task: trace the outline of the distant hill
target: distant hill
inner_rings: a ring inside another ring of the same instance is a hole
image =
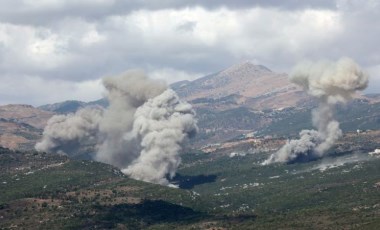
[[[380,102],[380,93],[371,93],[373,94],[369,94],[363,95],[363,99],[366,100],[368,100],[369,103],[375,103]]]
[[[89,102],[85,102],[73,100],[70,100],[62,102],[51,104],[44,105],[37,107],[40,109],[47,111],[56,112],[54,113],[63,114],[74,113],[78,110],[87,106],[100,106],[104,107],[108,106],[108,101],[104,98],[98,100]]]
[[[0,106],[0,144],[1,146],[13,149],[30,149],[34,147],[35,142],[41,138],[43,129],[45,127],[46,123],[50,117],[52,117],[55,113],[47,111],[42,110],[29,105],[16,105],[12,104],[10,105]]]
[[[43,128],[46,124],[47,120],[55,114],[52,112],[42,110],[38,108],[36,108],[30,105],[16,104],[10,104],[8,105],[0,106],[0,118],[8,119],[17,122],[25,123],[35,127],[38,128]]]
[[[99,100],[90,102],[72,101],[68,101],[46,105],[36,108],[30,105],[15,104],[0,106],[0,146],[12,149],[27,150],[33,149],[36,142],[40,140],[42,136],[43,130],[48,120],[55,114],[66,114],[75,112],[79,109],[88,106],[102,106],[104,107],[108,105],[107,99],[101,99]]]
[[[68,100],[70,101],[66,101],[58,103],[43,105],[38,107],[38,108],[46,111],[50,111],[58,113],[70,113],[75,112],[79,109],[85,106],[85,102],[78,101],[72,100]]]

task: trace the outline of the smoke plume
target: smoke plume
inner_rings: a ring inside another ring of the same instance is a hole
[[[94,108],[89,107],[78,111],[74,114],[62,115],[55,115],[48,121],[43,133],[43,137],[41,141],[35,145],[35,149],[38,151],[52,152],[70,155],[74,155],[78,152],[80,148],[97,142],[97,134],[100,120],[102,119],[103,111],[101,108],[93,107]]]
[[[302,130],[300,133],[300,139],[288,141],[280,150],[270,156],[267,160],[263,162],[264,165],[276,162],[284,162],[307,161],[313,159],[322,157],[342,135],[342,131],[339,127],[339,122],[334,119],[334,110],[337,103],[345,103],[351,99],[358,90],[362,90],[366,88],[368,83],[368,75],[352,60],[348,58],[342,58],[335,63],[326,61],[314,62],[305,62],[300,64],[295,67],[290,77],[292,82],[301,86],[310,95],[318,99],[318,107],[312,111],[312,123],[316,130]]]
[[[49,121],[45,129],[42,141],[36,144],[37,151],[56,152],[62,151],[68,154],[92,141],[96,143],[96,151],[95,160],[111,164],[121,169],[126,174],[136,179],[159,184],[169,185],[166,176],[173,177],[180,163],[179,151],[184,140],[196,133],[197,129],[195,114],[190,104],[181,101],[173,90],[167,88],[166,84],[160,81],[149,79],[141,71],[129,71],[122,75],[103,79],[103,85],[107,91],[106,96],[110,106],[103,110],[96,108],[86,108],[74,114],[53,116]]]
[[[196,124],[194,118],[194,113],[190,104],[181,103],[178,97],[174,91],[169,89],[164,92],[160,95],[150,100],[136,110],[132,133],[127,133],[124,137],[126,140],[135,139],[141,144],[141,149],[139,157],[130,165],[122,171],[126,174],[130,175],[134,178],[161,184],[168,184],[164,176],[168,174],[172,178],[175,174],[177,168],[180,163],[180,159],[178,153],[181,147],[180,145],[186,136],[195,134],[196,130]]]
[[[123,137],[125,133],[131,132],[134,120],[134,115],[137,109],[150,99],[155,97],[164,92],[167,87],[165,83],[161,81],[149,79],[145,74],[139,71],[130,71],[120,76],[108,77],[103,79],[103,84],[107,91],[106,96],[108,100],[109,104],[99,125],[99,131],[100,135],[99,146],[95,159],[98,161],[110,164],[120,168],[124,167],[138,157],[139,153],[139,143],[135,140],[126,141]]]

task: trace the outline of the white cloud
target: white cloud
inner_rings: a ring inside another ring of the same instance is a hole
[[[194,80],[200,77],[205,76],[205,74],[199,73],[189,73],[184,71],[172,69],[170,68],[162,68],[164,69],[153,70],[147,74],[153,79],[165,79],[169,84],[172,83],[179,81],[188,80]]]
[[[272,1],[262,2],[239,0],[233,4],[229,1],[210,1],[206,2],[195,0],[188,2],[165,0],[158,4],[146,1],[133,3],[122,1],[97,0],[67,1],[45,0],[41,1],[16,0],[4,2],[0,11],[0,79],[5,89],[11,86],[14,91],[25,90],[20,98],[7,89],[2,94],[1,102],[38,103],[44,101],[41,95],[56,94],[54,90],[36,86],[44,81],[51,87],[58,82],[62,85],[57,91],[58,95],[49,97],[59,100],[75,96],[68,89],[76,88],[78,97],[87,98],[84,82],[93,82],[105,75],[116,74],[132,68],[143,68],[155,78],[164,78],[170,82],[197,77],[217,71],[243,60],[253,60],[277,71],[287,71],[301,59],[338,58],[342,56],[350,56],[376,75],[380,61],[380,50],[377,39],[380,34],[380,28],[375,22],[380,19],[380,4],[376,1],[340,0],[336,2],[326,1],[305,1],[293,0],[284,2]],[[373,81],[372,91],[380,90],[380,81]],[[90,88],[87,92],[94,92],[95,88]],[[19,79],[19,84],[13,79]]]
[[[50,70],[58,67],[69,61],[71,57],[70,52],[66,50],[66,43],[65,38],[51,32],[51,30],[44,28],[37,28],[29,26],[24,26],[0,23],[0,44],[2,44],[2,53],[0,54],[3,58],[0,64],[0,69],[1,73],[21,73],[21,74],[33,72],[42,72],[46,70]]]

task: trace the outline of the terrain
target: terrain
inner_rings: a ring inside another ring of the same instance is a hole
[[[242,62],[219,72],[191,81],[184,81],[175,83],[170,86],[179,94],[181,98],[190,102],[196,110],[200,130],[196,138],[191,141],[191,145],[198,149],[210,143],[221,143],[237,137],[251,133],[256,135],[283,136],[296,136],[300,130],[311,127],[310,117],[311,111],[317,104],[297,86],[288,81],[286,74],[276,73],[261,65],[255,65],[249,62]],[[105,107],[109,104],[104,98],[93,102],[68,101],[45,105],[35,108],[25,105],[14,105],[0,106],[0,144],[5,147],[13,149],[29,149],[41,138],[43,126],[52,115],[72,113],[85,106],[100,106]],[[357,95],[354,101],[346,105],[342,105],[335,111],[344,131],[355,131],[359,129],[380,129],[380,97],[378,93],[368,95]]]
[[[171,85],[183,99],[188,100],[195,108],[198,120],[199,134],[188,142],[181,154],[182,162],[176,175],[171,181],[171,187],[157,185],[130,179],[113,166],[93,161],[87,152],[79,153],[73,159],[63,155],[35,152],[32,147],[42,136],[43,128],[49,118],[55,114],[68,114],[87,106],[107,106],[107,101],[103,99],[92,102],[69,101],[35,107],[27,105],[12,105],[0,106],[0,146],[0,179],[0,229],[105,229],[109,228],[126,229],[362,229],[377,229],[380,225],[380,158],[379,154],[380,132],[380,94],[359,95],[351,102],[337,107],[335,113],[344,134],[324,158],[305,163],[260,165],[268,156],[279,149],[288,139],[296,137],[301,130],[311,128],[311,110],[316,107],[316,103],[288,80],[285,74],[278,74],[263,66],[245,62],[194,81],[183,81]]]
[[[286,74],[273,72],[269,68],[249,62],[242,62],[219,72],[191,81],[178,82],[171,85],[181,98],[190,102],[196,110],[200,129],[196,138],[191,141],[191,145],[198,149],[210,143],[221,143],[237,137],[251,133],[258,135],[283,136],[296,135],[301,129],[310,128],[310,112],[317,104],[297,86],[289,82]],[[44,126],[49,118],[55,114],[63,114],[72,113],[87,106],[97,106],[106,107],[108,103],[104,98],[93,102],[68,101],[34,107],[27,105],[12,105],[0,106],[0,145],[12,149],[26,150],[31,148],[41,137]],[[380,129],[380,97],[378,93],[369,95],[358,95],[353,102],[339,107],[337,111],[338,118],[342,123],[343,131],[354,131],[358,129]]]
[[[261,163],[271,151],[257,150],[257,142],[244,142],[216,149],[209,153],[189,151],[182,153],[183,162],[176,176],[171,182],[180,188],[166,187],[133,180],[126,177],[117,169],[111,166],[93,161],[73,160],[63,156],[44,153],[11,151],[7,149],[0,149],[0,185],[2,193],[0,200],[0,228],[34,229],[92,229],[96,228],[141,229],[265,229],[302,229],[307,228],[330,229],[376,229],[380,224],[380,204],[378,199],[380,192],[380,157],[367,155],[376,147],[380,139],[380,131],[360,133],[347,133],[326,158],[302,164],[275,164],[263,167]],[[267,146],[276,146],[282,143],[267,139]]]
[[[55,113],[39,109],[29,105],[7,105],[3,106],[0,106],[0,145],[4,147],[14,149],[27,150],[33,148],[34,144],[42,137],[42,132],[47,122]]]
[[[256,65],[247,61],[232,66],[224,70],[198,79],[190,82],[181,82],[170,85],[178,94],[182,98],[197,107],[208,107],[212,106],[213,109],[223,110],[241,106],[257,110],[269,109],[276,109],[299,105],[310,99],[303,92],[301,88],[289,82],[287,75],[283,73],[279,74],[272,71],[266,67],[261,65]]]
[[[107,102],[104,98],[96,101],[91,102],[69,101],[41,106],[36,108],[30,105],[14,104],[0,106],[0,146],[12,149],[25,150],[29,150],[33,148],[37,141],[41,139],[44,127],[49,119],[56,114],[66,114],[75,112],[79,109],[88,106],[107,106]]]

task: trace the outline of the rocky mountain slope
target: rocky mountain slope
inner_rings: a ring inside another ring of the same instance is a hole
[[[36,108],[30,105],[26,105],[18,104],[20,105],[13,104],[8,105],[0,106],[0,117],[6,119],[16,122],[23,123],[30,125],[34,127],[42,129],[46,124],[47,120],[52,116],[54,115],[54,113]]]
[[[17,228],[42,229],[250,229],[303,229],[308,228],[323,229],[350,228],[365,229],[377,229],[380,224],[379,181],[380,157],[367,154],[377,149],[380,137],[380,95],[372,95],[358,98],[346,105],[337,107],[337,117],[345,134],[325,158],[301,164],[285,164],[261,165],[270,152],[274,151],[286,141],[287,136],[296,135],[301,129],[310,127],[310,110],[314,105],[297,87],[293,87],[284,77],[274,73],[262,66],[243,63],[228,70],[193,81],[180,82],[172,85],[184,99],[188,99],[195,107],[199,121],[200,132],[191,144],[191,148],[207,145],[211,150],[209,154],[196,150],[189,150],[181,154],[182,162],[172,183],[178,185],[177,189],[136,181],[127,177],[114,167],[93,161],[74,160],[58,154],[12,151],[0,147],[0,229]],[[26,105],[14,105],[0,106],[0,145],[9,146],[14,149],[31,149],[36,141],[41,137],[42,129],[48,119],[56,113],[69,113],[88,105],[101,105],[102,101],[88,103],[75,101],[68,101],[38,108]],[[366,130],[357,134],[356,129]],[[249,79],[257,79],[254,85]]]
[[[269,109],[275,109],[294,106],[309,100],[305,93],[297,86],[289,82],[287,75],[282,73],[276,73],[264,66],[260,65],[256,65],[250,62],[243,62],[226,69],[217,73],[206,76],[190,82],[184,81],[177,83],[171,85],[174,90],[184,99],[191,102],[196,106],[209,106],[210,104],[217,105],[222,109],[240,106],[248,107],[256,110]]]
[[[45,127],[47,120],[55,114],[52,112],[42,110],[29,105],[5,105],[0,107],[0,144],[1,146],[13,149],[29,149],[33,147],[36,141],[40,139],[42,134],[43,128]]]
[[[192,81],[183,81],[171,85],[181,97],[190,102],[196,108],[200,131],[193,144],[196,145],[222,142],[238,136],[253,132],[257,135],[291,135],[311,126],[311,109],[316,106],[316,102],[299,87],[289,81],[286,74],[278,74],[261,65],[255,65],[249,62],[243,62],[220,72]],[[357,95],[355,100],[347,105],[338,108],[338,115],[343,124],[344,131],[360,129],[376,128],[380,127],[379,119],[380,97],[376,94],[366,96]],[[369,119],[360,119],[370,115]]]

